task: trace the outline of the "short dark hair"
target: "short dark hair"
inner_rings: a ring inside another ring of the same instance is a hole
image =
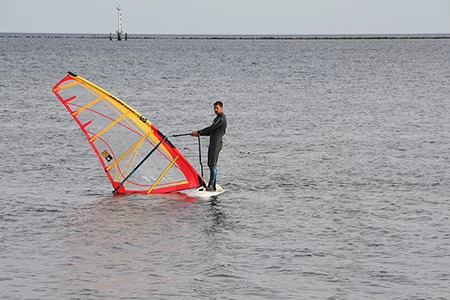
[[[217,106],[223,107],[223,103],[220,101],[216,101],[214,104],[214,106],[219,105]]]

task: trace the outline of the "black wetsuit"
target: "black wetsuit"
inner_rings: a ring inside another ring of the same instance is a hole
[[[218,159],[219,153],[222,148],[222,138],[226,131],[227,125],[226,117],[223,113],[216,116],[214,120],[212,125],[197,132],[203,136],[210,136],[210,139],[208,151],[208,166],[210,169],[210,180],[208,186],[212,187],[215,191],[216,179],[216,167]]]

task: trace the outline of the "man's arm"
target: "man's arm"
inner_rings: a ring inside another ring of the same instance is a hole
[[[224,121],[222,116],[221,116],[214,121],[212,125],[201,130],[197,131],[198,134],[204,136],[208,136],[215,130],[221,126]]]

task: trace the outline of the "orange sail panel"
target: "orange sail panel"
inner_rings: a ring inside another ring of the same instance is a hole
[[[70,73],[53,87],[53,91],[80,127],[94,151],[113,186],[116,193],[166,193],[204,186],[205,182],[190,163],[172,143],[160,132],[156,126],[126,103],[99,87],[83,78],[72,73]]]

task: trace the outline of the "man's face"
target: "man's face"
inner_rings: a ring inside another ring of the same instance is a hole
[[[216,115],[221,114],[223,110],[223,107],[221,107],[218,105],[214,105],[214,110]]]

